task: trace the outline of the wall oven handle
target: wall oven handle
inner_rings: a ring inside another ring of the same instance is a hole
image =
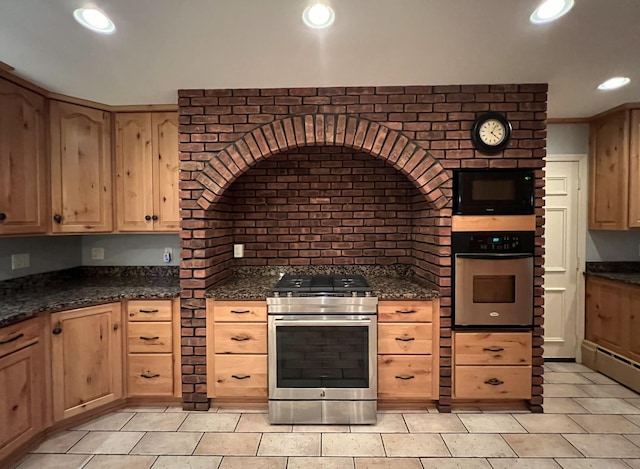
[[[396,337],[395,340],[397,341],[401,341],[406,342],[413,341],[416,339],[412,337]]]
[[[489,385],[496,386],[503,384],[505,382],[496,378],[492,378],[487,380],[484,383]]]
[[[398,379],[403,380],[407,380],[414,379],[415,377],[414,375],[404,376],[396,375],[395,378]]]
[[[520,254],[512,254],[490,253],[485,254],[456,254],[456,258],[470,259],[485,260],[506,259],[523,259],[532,258],[533,254],[528,253]]]
[[[504,348],[500,347],[487,347],[483,348],[483,351],[492,352],[500,352],[504,351]]]

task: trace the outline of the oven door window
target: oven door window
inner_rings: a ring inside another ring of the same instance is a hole
[[[276,326],[277,388],[369,388],[369,346],[368,342],[369,330],[368,326]]]
[[[515,303],[516,299],[516,279],[515,275],[474,275],[472,286],[472,299],[473,303]]]

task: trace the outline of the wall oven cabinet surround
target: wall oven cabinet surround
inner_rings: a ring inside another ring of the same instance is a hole
[[[4,80],[0,79],[0,234],[22,234],[45,233],[48,227],[46,202],[48,177],[46,178],[47,167],[46,140],[47,129],[45,120],[46,110],[44,97]]]
[[[118,113],[115,118],[116,136],[116,167],[117,203],[116,218],[118,231],[178,231],[180,223],[179,210],[179,188],[178,125],[177,113],[167,112],[155,113]]]
[[[111,129],[111,113],[82,106],[51,100],[50,104],[51,158],[52,233],[110,232],[113,228]]]
[[[269,419],[271,423],[303,423],[366,424],[375,423],[377,407],[377,299],[361,275],[321,275],[313,276],[285,275],[277,285],[272,297],[267,298],[268,311],[269,373]]]
[[[534,269],[533,254],[535,232],[498,232],[492,233],[478,232],[476,233],[452,233],[454,296],[453,300],[454,324],[456,329],[465,328],[510,327],[531,328],[533,324],[533,299]]]
[[[453,214],[458,215],[525,215],[534,213],[535,187],[535,176],[533,170],[511,169],[460,169],[453,172]]]

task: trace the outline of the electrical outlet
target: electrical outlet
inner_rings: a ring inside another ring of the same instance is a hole
[[[104,248],[99,247],[97,248],[92,248],[91,251],[91,259],[96,260],[104,260]]]
[[[21,254],[14,254],[11,256],[12,270],[21,269],[30,267],[30,258],[29,253],[25,253]]]
[[[166,264],[167,263],[171,262],[172,258],[172,248],[168,247],[167,246],[164,250],[163,260]]]
[[[234,244],[233,247],[233,257],[236,258],[243,258],[244,256],[244,244]]]

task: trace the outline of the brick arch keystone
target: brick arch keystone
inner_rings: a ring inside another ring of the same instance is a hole
[[[212,208],[232,182],[262,159],[297,147],[321,145],[341,146],[365,152],[386,161],[408,177],[435,208],[440,209],[447,205],[448,199],[440,188],[449,178],[446,171],[439,161],[432,156],[416,142],[406,136],[403,132],[394,130],[379,123],[358,117],[345,114],[307,114],[287,117],[261,126],[246,134],[214,155],[196,179],[205,189],[196,203],[207,211]]]

